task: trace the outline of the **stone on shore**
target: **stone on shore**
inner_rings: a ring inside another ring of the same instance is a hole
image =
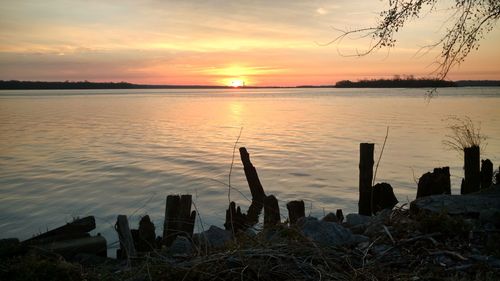
[[[442,213],[444,212],[450,215],[459,215],[477,218],[488,221],[497,218],[500,211],[500,185],[496,185],[479,192],[465,195],[436,195],[419,198],[410,203],[410,211],[415,214],[423,212],[432,213]]]
[[[210,248],[218,248],[223,247],[226,243],[230,241],[232,236],[230,231],[225,230],[216,226],[211,226],[208,230],[197,234],[194,234],[193,239],[195,241],[200,245],[204,245]]]
[[[313,217],[304,217],[297,220],[297,225],[302,234],[311,240],[318,243],[322,245],[331,246],[337,246],[361,242],[365,240],[361,237],[354,237],[350,230],[337,223],[324,221],[321,221]]]

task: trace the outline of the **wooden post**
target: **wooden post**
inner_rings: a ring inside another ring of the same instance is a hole
[[[50,240],[62,240],[66,239],[79,238],[86,235],[84,234],[96,228],[95,219],[93,216],[89,216],[79,219],[75,220],[65,225],[41,234],[26,240],[22,243],[36,243],[37,240],[43,240],[47,242]]]
[[[190,237],[193,235],[192,230],[194,226],[194,221],[192,224],[191,221],[191,214],[192,196],[190,195],[181,195],[180,200],[180,207],[178,217],[178,221],[177,228],[179,235]]]
[[[493,173],[493,163],[488,159],[481,161],[481,189],[488,188],[492,185]]]
[[[115,228],[118,234],[120,243],[121,252],[124,257],[128,258],[135,257],[136,255],[136,251],[134,245],[134,243],[127,218],[125,215],[120,215],[117,217],[117,221],[115,225]]]
[[[370,216],[372,212],[371,207],[371,196],[373,175],[374,155],[374,143],[361,143],[360,145],[359,182],[359,191],[358,214]]]
[[[280,212],[278,202],[275,196],[274,195],[270,195],[265,198],[264,203],[264,228],[268,228],[276,226],[280,221]]]
[[[298,201],[293,201],[289,202],[286,206],[288,210],[289,215],[289,219],[290,225],[292,225],[296,223],[299,218],[304,217],[305,217],[305,209],[304,202],[305,201],[302,200]]]
[[[466,194],[475,192],[479,191],[480,187],[480,150],[479,146],[474,146],[470,147],[464,148],[464,178],[462,182],[461,190],[461,194]]]
[[[166,199],[165,216],[164,220],[163,239],[163,245],[170,246],[175,239],[175,235],[174,235],[178,217],[180,205],[180,196],[176,195],[168,195]]]

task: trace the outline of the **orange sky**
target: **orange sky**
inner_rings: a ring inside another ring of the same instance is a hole
[[[446,29],[440,20],[449,17],[446,3],[438,7],[435,14],[410,23],[397,37],[398,46],[390,50],[381,50],[369,56],[358,58],[345,56],[367,48],[369,41],[359,39],[345,40],[339,45],[322,46],[318,43],[327,42],[339,34],[333,28],[352,29],[375,25],[378,13],[386,6],[385,1],[306,1],[265,0],[243,1],[218,0],[164,1],[156,0],[128,1],[81,0],[67,1],[3,0],[0,6],[0,79],[64,81],[62,80],[125,81],[134,83],[228,85],[242,79],[246,85],[264,86],[269,85],[289,86],[311,84],[331,84],[344,79],[358,80],[366,78],[391,77],[396,74],[422,76],[429,76],[433,69],[432,63],[440,50],[434,50],[423,56],[415,56],[420,47],[436,41]],[[500,31],[497,26],[482,42],[479,51],[472,53],[462,65],[450,72],[448,79],[500,79]]]

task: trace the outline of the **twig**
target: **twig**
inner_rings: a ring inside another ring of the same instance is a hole
[[[233,168],[235,155],[236,148],[242,133],[243,127],[241,127],[240,130],[239,134],[234,144],[232,155],[232,159],[230,167],[230,169],[228,177],[228,207],[231,203],[231,176]],[[230,220],[232,233],[234,239],[235,235],[233,221],[233,215],[230,209],[229,208]]]

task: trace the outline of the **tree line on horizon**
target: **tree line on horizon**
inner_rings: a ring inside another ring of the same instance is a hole
[[[469,80],[451,81],[436,79],[415,78],[411,75],[402,77],[398,75],[391,79],[365,79],[356,81],[344,80],[340,81],[333,85],[322,85],[318,86],[310,85],[297,86],[296,88],[427,88],[450,87],[468,87],[475,86],[496,87],[500,87],[500,80]],[[43,90],[100,89],[223,89],[234,88],[227,86],[186,85],[154,85],[136,84],[125,82],[101,82],[79,81],[50,82],[48,81],[26,81],[10,80],[8,81],[0,80],[0,90]],[[244,86],[243,88],[283,88],[281,87],[264,87]]]

